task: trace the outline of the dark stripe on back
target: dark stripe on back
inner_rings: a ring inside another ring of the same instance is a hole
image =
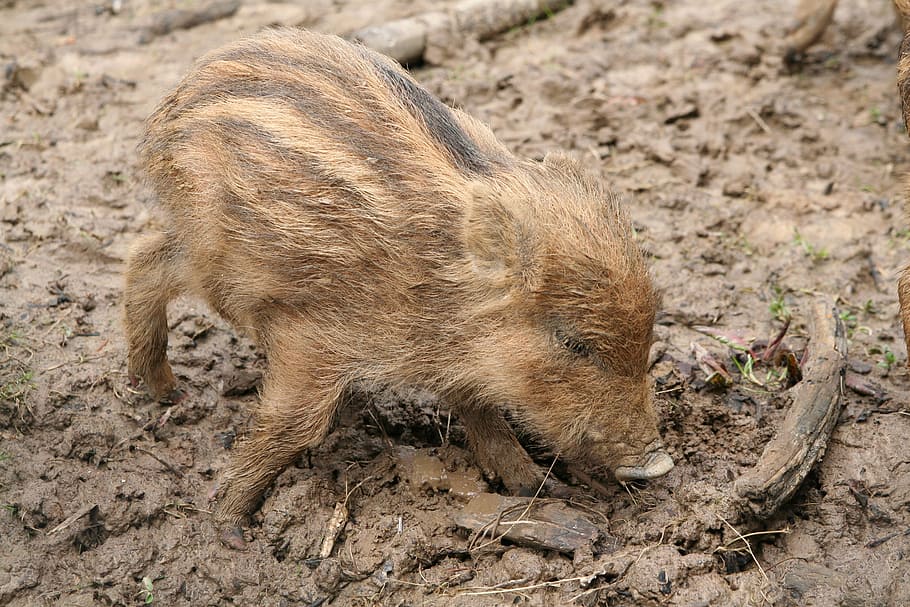
[[[225,140],[239,167],[247,172],[250,182],[269,193],[259,201],[280,200],[294,204],[310,204],[335,205],[346,208],[359,208],[361,213],[369,217],[371,205],[364,199],[356,183],[345,181],[323,170],[324,163],[314,156],[285,146],[259,125],[241,118],[216,117],[208,123],[200,123],[193,126],[209,131],[211,123],[218,127],[214,130]],[[263,172],[258,165],[261,159],[245,152],[253,149],[276,160],[275,164],[269,163],[271,168],[288,167],[297,178],[275,182],[261,179]],[[334,198],[301,196],[301,188],[308,184],[314,192],[326,190],[344,192],[344,197]]]
[[[412,115],[423,122],[431,136],[446,150],[460,169],[465,172],[489,175],[492,171],[491,161],[461,127],[450,108],[394,66],[390,65],[364,48],[361,53],[374,65],[379,74],[392,89],[398,98],[405,101]]]
[[[262,65],[264,74],[276,69],[279,74],[284,70],[311,73],[334,83],[371,111],[386,111],[380,99],[374,100],[363,96],[364,90],[362,76],[348,66],[332,64],[331,55],[344,64],[346,55],[351,54],[366,61],[389,88],[395,99],[403,101],[412,116],[422,122],[435,142],[447,152],[457,167],[464,172],[488,175],[492,173],[492,161],[461,127],[451,109],[414,81],[390,60],[364,47],[340,41],[322,46],[323,55],[311,53],[305,39],[291,38],[302,52],[292,55],[276,52],[265,46],[245,45],[211,57],[206,64],[222,61],[237,61],[251,65]],[[318,114],[325,124],[332,108],[320,108],[314,104],[305,109]]]
[[[233,99],[267,99],[286,105],[288,113],[299,112],[309,121],[343,144],[354,154],[364,158],[370,158],[374,169],[379,173],[396,182],[401,182],[401,178],[414,171],[412,161],[389,145],[389,137],[378,130],[367,130],[359,123],[336,109],[332,100],[328,99],[319,89],[294,82],[272,79],[235,77],[228,79],[205,82],[197,81],[191,90],[192,95],[174,108],[174,113],[178,115],[195,108],[202,108],[210,103]],[[310,158],[310,166],[314,171],[318,164],[318,153]],[[270,134],[263,131],[256,136],[275,143]],[[411,194],[402,181],[397,187],[406,188],[405,193]],[[377,111],[385,108],[376,107]]]

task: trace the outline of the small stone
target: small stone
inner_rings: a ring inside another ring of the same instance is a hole
[[[741,177],[735,178],[725,183],[722,190],[723,195],[736,198],[744,196],[751,185],[751,177],[743,176]]]
[[[850,370],[856,373],[865,375],[870,373],[873,369],[873,365],[859,360],[851,360],[848,362]]]
[[[676,157],[674,147],[666,140],[659,140],[649,145],[647,151],[649,158],[666,165],[672,164]]]
[[[823,161],[819,162],[816,168],[816,172],[818,177],[823,180],[827,180],[831,179],[834,175],[836,170],[833,162]]]
[[[92,117],[86,116],[81,119],[76,123],[76,127],[83,130],[92,132],[99,130],[99,122],[97,117]]]
[[[318,588],[326,592],[334,592],[340,586],[342,575],[341,567],[336,558],[326,558],[321,561],[314,571],[314,582]]]

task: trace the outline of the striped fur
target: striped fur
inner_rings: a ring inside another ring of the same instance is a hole
[[[903,116],[906,128],[910,133],[910,0],[895,0],[894,4],[904,26],[904,36],[899,53],[897,80],[898,93],[901,100]],[[910,267],[906,267],[902,272],[898,282],[898,290],[900,314],[908,353],[910,353]],[[910,200],[910,181],[906,188],[905,198]],[[910,366],[910,358],[907,365]]]
[[[541,476],[502,418],[501,407],[556,451],[603,466],[633,465],[659,440],[646,369],[657,298],[627,217],[617,198],[560,155],[537,164],[515,158],[475,119],[438,101],[392,61],[335,37],[279,28],[206,55],[150,116],[141,150],[142,160],[168,221],[166,231],[144,237],[131,252],[124,300],[131,372],[160,397],[176,386],[166,358],[166,303],[180,292],[200,296],[237,328],[252,334],[270,361],[254,433],[240,444],[223,483],[218,517],[236,523],[253,507],[264,489],[301,450],[322,441],[338,403],[355,382],[428,387],[457,407],[480,465],[514,491],[537,484]]]

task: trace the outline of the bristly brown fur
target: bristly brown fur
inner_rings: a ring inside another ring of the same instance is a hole
[[[906,129],[910,132],[910,28],[910,0],[895,0],[894,4],[904,26],[904,37],[900,49],[898,67],[897,86],[902,105],[903,115]],[[910,353],[910,267],[906,267],[902,272],[898,282],[899,309],[908,353]],[[910,200],[910,183],[907,184],[905,199]]]
[[[570,158],[550,155],[542,164],[515,159],[481,123],[433,98],[396,64],[339,38],[279,28],[206,55],[148,119],[141,158],[169,222],[165,233],[146,236],[134,245],[128,265],[124,298],[130,369],[159,397],[174,389],[175,381],[166,358],[166,304],[179,293],[196,294],[239,329],[252,335],[267,356],[269,365],[254,433],[240,444],[222,484],[217,516],[221,521],[240,522],[276,475],[304,449],[323,440],[339,401],[354,381],[426,386],[456,406],[480,465],[515,491],[538,484],[542,477],[503,419],[502,408],[559,453],[600,466],[634,466],[659,439],[646,365],[658,299],[626,214],[617,198],[583,173]]]

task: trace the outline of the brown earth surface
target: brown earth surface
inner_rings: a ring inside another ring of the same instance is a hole
[[[547,150],[568,149],[623,194],[664,295],[654,370],[665,443],[678,465],[669,475],[642,489],[607,483],[605,496],[575,498],[573,508],[599,528],[600,540],[570,555],[473,537],[454,522],[473,490],[498,491],[472,465],[457,418],[427,393],[365,395],[343,411],[329,438],[282,475],[251,522],[247,552],[220,546],[209,516],[209,497],[235,439],[249,428],[263,362],[250,343],[196,301],[180,300],[171,307],[170,358],[188,398],[176,405],[156,403],[128,383],[119,302],[124,257],[133,238],[156,225],[154,205],[136,167],[136,146],[144,117],[200,53],[273,23],[341,33],[443,5],[425,0],[246,0],[234,16],[139,43],[141,26],[157,11],[200,2],[135,0],[112,3],[0,0],[0,338],[0,604],[7,605],[872,605],[910,606],[910,377],[897,312],[895,277],[910,256],[902,181],[910,156],[894,82],[900,33],[886,0],[842,2],[833,24],[799,67],[783,68],[781,42],[796,2],[695,1],[653,2],[579,0],[565,10],[483,42],[460,41],[432,65],[414,69],[415,76],[437,95],[486,121],[515,153],[540,159]],[[807,304],[817,292],[835,297],[849,333],[850,373],[844,408],[823,459],[788,505],[771,520],[726,521],[720,504],[734,481],[755,464],[789,406],[782,366],[756,362],[709,335],[767,341],[793,316],[784,343],[800,356],[806,347]],[[731,370],[732,386],[711,386],[692,351],[694,342]],[[324,535],[339,501],[349,512],[329,558],[318,558]],[[581,487],[560,461],[553,473]],[[553,457],[539,447],[534,454],[546,468]],[[753,533],[748,551],[737,534]]]

